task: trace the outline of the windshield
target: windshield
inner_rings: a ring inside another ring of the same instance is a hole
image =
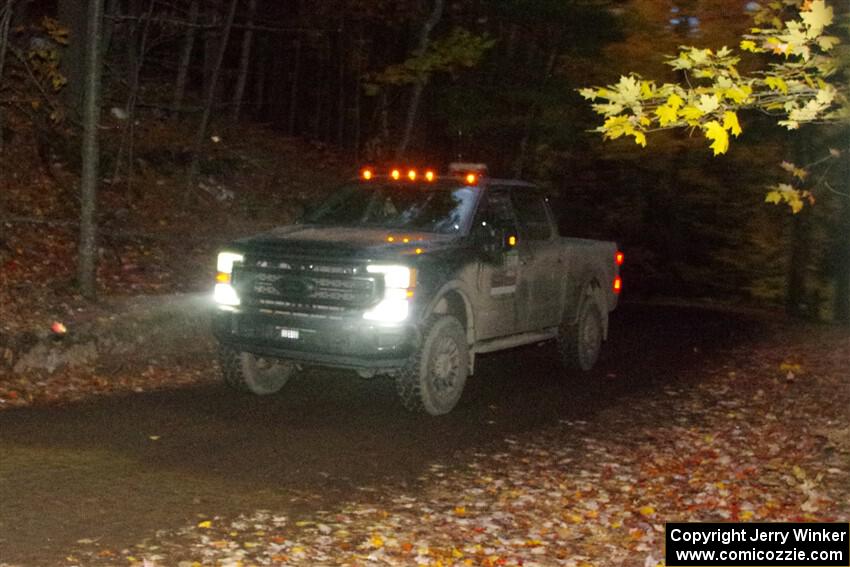
[[[337,192],[312,214],[305,219],[306,223],[339,226],[357,226],[427,232],[443,234],[454,234],[463,231],[473,213],[479,188],[467,186],[404,183],[386,184],[371,182],[367,184],[348,185]]]

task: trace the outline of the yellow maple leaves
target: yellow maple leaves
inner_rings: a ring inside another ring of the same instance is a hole
[[[604,118],[603,124],[594,129],[608,139],[630,137],[640,146],[646,146],[648,133],[657,130],[683,127],[701,130],[715,156],[727,153],[731,137],[738,137],[743,132],[737,111],[748,109],[763,110],[779,117],[778,124],[792,130],[804,123],[839,120],[842,115],[837,108],[836,88],[827,82],[833,64],[824,54],[840,42],[838,37],[823,35],[834,19],[834,12],[825,0],[807,0],[800,8],[798,19],[783,21],[768,19],[756,20],[773,26],[751,28],[739,41],[739,51],[780,55],[783,62],[771,64],[766,70],[742,72],[738,68],[740,57],[727,47],[715,50],[686,46],[681,47],[677,57],[667,57],[667,64],[687,77],[678,83],[657,84],[634,73],[621,76],[617,83],[605,87],[580,89],[582,96],[591,101],[593,110]],[[781,192],[769,196],[787,203]]]
[[[726,110],[723,115],[723,128],[727,130],[737,138],[742,132],[738,119],[736,112]]]
[[[736,137],[742,132],[740,127],[736,113],[731,111],[724,111],[722,118],[722,124],[717,120],[711,120],[703,125],[704,136],[711,141],[710,147],[713,151],[715,156],[726,153],[729,146],[729,132]]]

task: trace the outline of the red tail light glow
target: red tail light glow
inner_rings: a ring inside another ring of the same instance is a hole
[[[617,251],[615,255],[615,259],[616,265],[621,266],[624,262],[624,253],[620,251]]]
[[[393,180],[399,180],[401,176],[401,173],[399,169],[392,169],[390,174]]]
[[[367,169],[363,169],[361,175],[364,180],[371,180],[373,176],[373,172],[371,169],[365,168]]]
[[[620,276],[616,276],[613,282],[613,290],[615,294],[619,294],[622,290],[622,280]]]

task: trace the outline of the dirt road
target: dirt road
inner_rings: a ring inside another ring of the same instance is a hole
[[[618,424],[657,422],[670,417],[647,415],[645,401],[663,397],[671,388],[685,392],[712,378],[727,362],[730,349],[763,349],[778,322],[770,318],[744,313],[688,307],[623,305],[616,313],[604,359],[596,370],[583,376],[566,376],[559,370],[552,346],[526,348],[482,358],[457,410],[441,419],[409,414],[400,407],[389,380],[365,381],[340,371],[312,371],[290,383],[280,395],[260,398],[235,394],[219,384],[96,399],[72,405],[0,411],[0,565],[67,565],[66,556],[82,542],[117,551],[155,535],[157,530],[196,524],[206,516],[236,516],[260,508],[295,516],[333,508],[362,494],[422,490],[423,476],[433,465],[464,467],[473,457],[504,451],[506,438],[532,440],[553,425],[584,421],[600,435],[629,436],[629,431],[606,431],[606,416],[618,415]],[[577,431],[573,440],[568,431],[563,442],[567,445],[588,434]]]

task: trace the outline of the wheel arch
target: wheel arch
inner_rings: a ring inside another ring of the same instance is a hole
[[[607,303],[604,289],[602,285],[602,280],[599,274],[594,272],[586,272],[576,281],[580,282],[570,289],[566,295],[566,300],[564,320],[573,324],[577,323],[580,314],[584,306],[587,301],[594,301],[600,309],[602,315],[603,337],[606,341],[608,337],[609,321]]]
[[[469,293],[465,290],[460,282],[449,282],[438,291],[423,312],[423,319],[426,319],[432,315],[437,314],[451,315],[456,317],[464,328],[468,344],[473,344],[475,340],[475,317]]]

